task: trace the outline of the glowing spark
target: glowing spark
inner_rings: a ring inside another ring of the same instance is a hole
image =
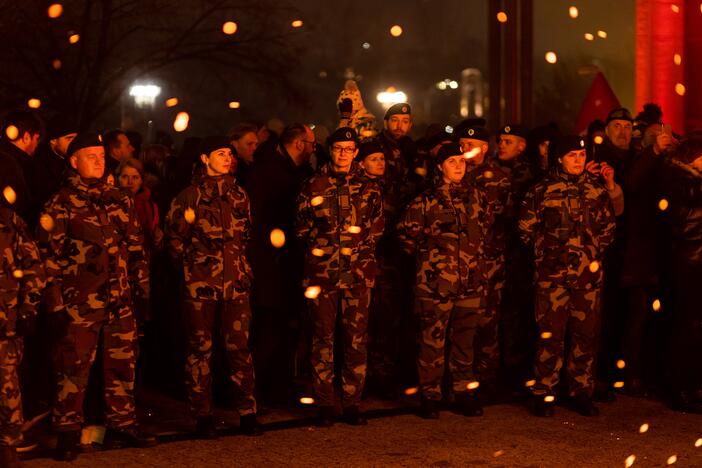
[[[55,3],[53,4],[52,4],[48,7],[47,12],[48,16],[53,19],[57,18],[61,16],[63,12],[63,7],[61,4]]]
[[[477,381],[474,381],[467,384],[467,389],[469,390],[473,390],[477,389],[480,385],[481,384]]]
[[[546,332],[541,333],[541,335],[540,335],[542,339],[549,339],[553,336],[552,332],[550,332],[546,331]]]
[[[235,34],[238,28],[237,22],[229,21],[223,24],[222,29],[223,33],[227,35],[231,35]]]
[[[13,271],[13,277],[16,279],[22,279],[24,275],[22,270],[21,270],[18,269]]]
[[[310,204],[314,207],[321,205],[324,201],[324,197],[320,196],[315,196],[317,197],[312,198]]]
[[[598,135],[594,137],[594,143],[598,145],[599,145],[603,143],[603,137],[599,135]]]
[[[50,215],[46,214],[42,214],[40,217],[39,221],[40,225],[45,231],[50,232],[54,229],[55,225],[53,218]]]
[[[698,438],[700,439],[697,439],[694,445],[697,449],[698,448],[702,447],[702,438]]]
[[[73,34],[69,36],[69,43],[72,44],[76,44],[80,39],[80,35],[78,34]]]
[[[166,100],[165,103],[166,107],[173,107],[177,105],[179,101],[178,98],[173,97]]]
[[[314,404],[315,401],[314,398],[308,397],[301,397],[299,401],[300,401],[301,404],[306,405],[310,405]]]
[[[671,5],[671,10],[675,13],[679,13],[680,11],[680,9],[678,5],[674,4]]]
[[[192,208],[187,208],[184,213],[184,217],[187,223],[191,224],[195,222],[196,217],[195,212]]]
[[[304,292],[304,296],[309,299],[314,299],[318,297],[318,296],[321,292],[321,287],[319,286],[308,286]]]
[[[645,423],[641,425],[639,429],[639,433],[644,434],[642,433],[646,433],[649,429],[649,424],[647,423]]]
[[[659,210],[664,211],[668,208],[669,204],[667,200],[665,199],[661,199],[658,204],[658,206]]]
[[[634,463],[636,459],[636,456],[632,454],[633,455],[629,455],[625,460],[625,468],[630,468]]]
[[[654,312],[657,312],[661,310],[662,304],[661,306],[661,302],[659,299],[655,299],[652,304],[652,308]]]
[[[402,36],[403,31],[402,27],[398,25],[395,25],[390,28],[390,34],[394,37],[399,37],[401,34]]]
[[[240,102],[236,101],[230,101],[228,105],[230,109],[236,109],[240,108]]]
[[[423,177],[427,175],[427,170],[423,167],[418,167],[415,169],[415,173]]]
[[[347,247],[345,247],[340,249],[340,253],[343,255],[350,256],[352,253],[352,249]]]
[[[357,234],[361,232],[361,227],[359,226],[351,226],[348,228],[348,232],[352,234]]]
[[[569,8],[569,16],[574,19],[578,17],[579,15],[578,7],[572,6],[570,7]]]
[[[32,98],[28,100],[28,103],[27,103],[30,108],[36,109],[40,107],[41,106],[41,102],[39,99],[35,98]]]
[[[314,248],[313,250],[312,248],[312,255],[319,257],[320,257],[324,256],[324,252],[323,250],[318,248]]]
[[[673,60],[676,66],[677,65],[681,65],[682,61],[682,59],[681,55],[676,53],[677,54],[674,54]]]
[[[189,122],[189,114],[186,112],[179,112],[176,116],[173,125],[174,130],[178,132],[183,132],[188,128]]]
[[[553,64],[555,64],[557,61],[557,57],[556,53],[552,51],[548,51],[545,55],[545,59],[548,63]]]
[[[590,272],[595,273],[599,270],[600,267],[599,262],[595,261],[594,261],[590,263],[589,268]]]
[[[3,190],[3,195],[9,204],[14,204],[16,201],[16,193],[12,187],[10,186],[6,186]]]
[[[536,380],[534,380],[532,379],[525,382],[525,386],[528,387],[532,387],[536,384]]]
[[[469,159],[475,158],[476,157],[480,154],[481,150],[480,148],[476,147],[467,152],[466,152],[463,154],[464,158]]]
[[[6,136],[7,136],[9,140],[15,140],[19,135],[19,131],[17,127],[13,125],[9,125],[6,129]]]
[[[623,388],[624,386],[624,382],[622,381],[618,381],[613,384],[614,389],[615,388]]]
[[[603,39],[606,39],[607,37],[607,32],[606,32],[602,30],[598,30],[597,32],[597,36]]]
[[[52,66],[55,70],[59,70],[62,66],[62,64],[61,60],[57,59],[56,59],[52,61]]]
[[[676,463],[677,461],[677,455],[671,455],[667,460],[667,465],[671,465]]]
[[[280,229],[275,229],[271,230],[270,236],[270,240],[272,245],[277,248],[280,248],[284,246],[286,241],[284,232]]]
[[[303,21],[301,20],[294,20],[293,22],[292,20],[291,26],[294,28],[299,28],[303,26]]]
[[[502,456],[505,452],[504,450],[498,450],[493,453],[493,457],[498,457]]]
[[[410,387],[412,388],[407,388],[404,392],[405,395],[410,396],[415,394],[418,393],[418,388],[416,387]]]
[[[685,86],[681,83],[677,83],[675,86],[675,92],[679,95],[681,96],[685,95],[686,90]]]
[[[593,41],[594,39],[594,35],[591,33],[585,33],[584,36],[585,39],[589,41]]]
[[[492,179],[494,177],[494,173],[492,171],[488,170],[486,170],[483,175],[487,179]]]
[[[619,369],[624,369],[626,366],[626,364],[624,360],[621,359],[616,362],[616,367]]]
[[[548,395],[544,397],[544,402],[549,403],[550,403],[555,401],[555,397],[552,395]]]
[[[502,11],[499,11],[496,16],[499,23],[505,23],[508,21],[508,17],[506,13]]]

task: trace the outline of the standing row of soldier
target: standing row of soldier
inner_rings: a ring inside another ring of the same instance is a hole
[[[482,402],[496,387],[500,369],[502,380],[531,387],[531,406],[536,415],[551,416],[562,367],[567,377],[566,402],[582,414],[593,415],[594,369],[599,343],[603,278],[610,264],[605,251],[615,238],[615,217],[625,213],[622,187],[632,186],[627,176],[643,178],[641,164],[667,151],[673,140],[669,132],[656,133],[642,156],[632,154],[626,161],[601,157],[586,164],[586,141],[579,137],[552,137],[547,157],[541,154],[541,181],[526,159],[527,133],[519,125],[505,125],[499,131],[497,158],[489,157],[489,132],[477,121],[456,128],[453,135],[438,132],[419,153],[408,135],[413,124],[408,103],[389,108],[380,137],[361,142],[354,128],[340,126],[328,140],[330,161],[310,174],[307,161],[315,149],[314,136],[307,125],[288,126],[266,156],[247,167],[245,178],[237,174],[231,139],[212,137],[201,140],[193,182],[172,201],[165,223],[165,245],[183,272],[184,315],[187,338],[186,385],[199,436],[213,438],[211,359],[214,333],[223,335],[230,378],[235,385],[242,430],[251,436],[263,432],[256,418],[253,363],[248,344],[250,323],[265,315],[268,300],[272,316],[262,321],[259,339],[265,343],[267,329],[285,335],[274,323],[283,308],[299,308],[304,290],[311,328],[310,361],[321,426],[333,424],[335,411],[335,369],[341,369],[343,420],[354,426],[367,423],[359,408],[369,363],[378,388],[392,396],[401,381],[407,354],[416,362],[424,418],[438,418],[441,399],[452,400],[460,414],[482,415]],[[138,328],[133,306],[149,298],[148,266],[142,226],[131,195],[106,183],[103,139],[96,134],[79,134],[63,149],[68,167],[63,184],[29,223],[37,225],[36,246],[23,221],[8,209],[3,210],[4,291],[3,388],[3,442],[7,448],[18,442],[21,419],[17,366],[22,354],[22,340],[42,299],[53,338],[56,387],[53,421],[58,434],[58,458],[71,459],[78,455],[83,401],[93,361],[102,360],[107,423],[106,446],[150,446],[157,440],[137,427],[134,405],[134,378]],[[700,194],[695,182],[702,159],[693,139],[676,165],[685,170],[691,189],[671,195],[672,210],[687,222]],[[24,151],[38,142],[40,132],[18,120],[5,124],[3,144]],[[5,198],[24,214],[32,213],[29,194],[14,176],[3,184]],[[615,144],[632,117],[621,108],[610,113],[603,149]],[[684,382],[687,408],[699,408],[699,382]],[[416,319],[417,347],[408,346],[401,331]],[[699,254],[699,241],[686,229],[673,232]],[[690,311],[678,328],[700,318]],[[699,273],[695,261],[684,264],[687,272]],[[683,310],[689,299],[685,290],[678,292]],[[343,350],[342,366],[335,366],[336,350]],[[443,388],[447,360],[450,385]],[[289,323],[307,317],[289,313]],[[339,322],[341,346],[334,342]],[[684,335],[692,343],[698,330]],[[289,345],[276,355],[291,354]]]

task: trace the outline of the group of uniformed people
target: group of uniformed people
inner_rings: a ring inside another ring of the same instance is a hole
[[[308,355],[320,426],[331,426],[336,418],[337,382],[341,390],[342,421],[356,426],[368,423],[359,407],[369,378],[368,390],[392,398],[418,378],[422,418],[436,419],[446,401],[463,416],[478,416],[500,386],[527,388],[533,414],[551,416],[557,397],[585,416],[599,413],[593,402],[609,248],[615,241],[618,219],[625,211],[621,172],[639,168],[634,160],[590,156],[617,144],[617,127],[633,124],[625,108],[611,111],[601,138],[547,134],[536,140],[534,161],[527,159],[528,133],[520,124],[504,125],[496,135],[497,153],[491,154],[491,136],[483,121],[468,119],[449,134],[441,129],[417,143],[411,140],[412,118],[410,104],[401,103],[388,108],[380,135],[364,127],[340,126],[327,139],[327,156],[318,151],[316,171],[303,171],[315,149],[311,128],[297,123],[286,128],[265,161],[253,161],[244,180],[236,174],[237,159],[230,137],[207,137],[200,142],[192,183],[173,199],[163,227],[165,247],[182,272],[183,316],[187,338],[186,387],[200,437],[214,438],[211,361],[215,333],[223,336],[229,377],[235,388],[243,433],[261,435],[254,386],[254,360],[249,349],[249,330],[265,297],[255,295],[256,283],[269,279],[256,273],[272,264],[292,273],[293,287],[273,292],[291,300],[279,307],[292,307],[304,295],[308,312],[300,316],[310,326]],[[37,220],[22,220],[12,209],[24,202],[10,184],[4,188],[4,205],[0,210],[1,272],[0,283],[1,441],[4,459],[10,460],[21,437],[22,417],[18,370],[25,336],[42,302],[52,339],[56,393],[52,422],[58,434],[57,458],[69,461],[78,455],[87,381],[95,360],[102,361],[107,447],[156,445],[157,438],[140,430],[135,417],[134,388],[138,327],[133,305],[149,298],[148,258],[144,251],[144,232],[131,194],[108,183],[104,147],[100,134],[78,133],[65,149],[67,168],[62,187],[45,203]],[[645,153],[650,158],[670,150],[673,136],[665,131],[654,134]],[[265,187],[265,173],[276,165],[295,175]],[[3,129],[5,144],[33,138],[32,132],[12,132],[7,124]],[[702,155],[694,145],[684,164],[699,175]],[[266,205],[287,210],[275,221],[266,221]],[[37,226],[34,235],[24,221]]]

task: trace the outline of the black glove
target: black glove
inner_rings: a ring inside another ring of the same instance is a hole
[[[338,106],[340,114],[342,119],[350,119],[353,111],[353,104],[352,100],[348,98],[343,98]]]

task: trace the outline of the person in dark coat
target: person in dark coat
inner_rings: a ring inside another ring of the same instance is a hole
[[[313,171],[308,161],[314,147],[314,137],[310,128],[302,124],[291,124],[282,131],[280,145],[251,166],[244,188],[250,196],[252,223],[252,235],[249,247],[249,255],[254,276],[252,298],[254,314],[252,328],[252,346],[259,391],[265,400],[276,403],[287,397],[286,392],[293,375],[294,355],[300,330],[300,315],[305,306],[301,286],[303,253],[295,238],[294,232],[296,207],[295,202],[303,181],[312,175]]]
[[[34,195],[39,206],[43,206],[55,192],[61,188],[65,171],[68,166],[66,154],[68,146],[77,134],[78,128],[74,120],[68,116],[59,114],[47,123],[47,133],[45,141],[41,143],[33,159],[34,173],[38,181]]]

